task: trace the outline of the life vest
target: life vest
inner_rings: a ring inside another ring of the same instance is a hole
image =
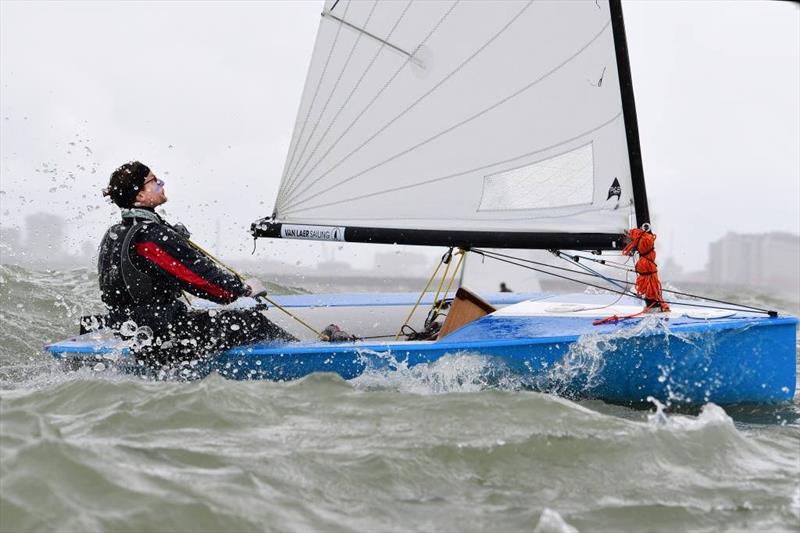
[[[107,305],[112,306],[131,303],[136,304],[142,303],[151,297],[153,293],[153,285],[151,277],[134,265],[130,253],[134,238],[137,232],[143,228],[144,222],[124,221],[109,228],[101,241],[98,263],[98,269],[103,300]],[[124,288],[127,297],[121,297],[119,288]]]
[[[147,325],[155,331],[163,330],[175,318],[176,314],[184,312],[187,307],[178,299],[181,295],[180,287],[163,279],[156,279],[136,264],[142,262],[134,258],[134,249],[137,235],[153,224],[159,224],[160,218],[126,216],[123,220],[108,229],[101,242],[98,257],[98,269],[101,298],[109,309],[109,320],[111,327],[118,327],[122,322],[133,320],[138,326]]]

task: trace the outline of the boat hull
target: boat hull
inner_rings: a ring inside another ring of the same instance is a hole
[[[308,342],[285,344],[268,343],[234,348],[191,368],[192,375],[202,376],[214,372],[231,379],[295,380],[316,372],[333,372],[349,380],[368,372],[391,372],[435,363],[449,356],[485,357],[487,364],[516,379],[523,387],[575,397],[597,398],[612,402],[637,403],[652,397],[664,402],[691,404],[773,403],[791,400],[795,394],[797,357],[796,338],[797,318],[782,316],[773,318],[740,312],[716,319],[694,318],[673,312],[670,316],[653,315],[597,325],[591,308],[581,315],[558,310],[566,304],[563,295],[556,304],[544,296],[535,302],[555,312],[537,314],[521,302],[470,323],[438,341],[402,341],[334,343]],[[81,336],[46,347],[55,358],[74,362],[94,362],[115,359],[118,367],[137,372],[141,368],[128,366],[128,350],[104,341]],[[569,305],[595,305],[608,296],[573,295]]]

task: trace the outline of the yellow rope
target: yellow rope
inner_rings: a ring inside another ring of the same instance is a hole
[[[466,250],[460,249],[456,254],[460,256],[446,289],[444,293],[444,297],[440,300],[436,309],[436,315],[442,310],[447,294],[449,294],[451,287],[454,282],[458,272],[466,255]],[[436,300],[434,300],[434,305],[436,305]]]
[[[298,322],[317,335],[321,339],[325,339],[322,333],[314,328],[294,314],[289,311],[265,295],[261,295],[257,297],[266,301],[270,304],[283,312],[293,319]],[[194,247],[206,255],[220,266],[230,271],[244,283],[244,277],[232,268],[218,259],[193,241],[187,239],[188,242]]]
[[[273,306],[285,313],[290,317],[298,322],[317,335],[320,339],[324,340],[328,340],[328,338],[304,321],[297,316],[286,309],[265,295],[260,295],[259,298],[263,299]]]
[[[452,254],[450,254],[450,258],[447,263],[443,275],[433,299],[434,304],[438,300],[445,281],[447,277],[450,267],[452,263]]]
[[[440,296],[452,264],[452,253],[450,253],[450,260],[444,263],[444,259],[438,263],[436,268],[426,284],[397,334],[395,336],[394,340],[398,340],[407,325],[418,308],[421,301],[436,277],[443,263],[446,264],[446,266],[433,299],[432,307],[438,313],[442,308],[447,295],[451,289],[462,263],[466,253],[464,249],[460,249],[455,254],[460,256],[458,261],[442,297],[441,301],[438,300]]]
[[[398,340],[404,328],[409,322],[414,313],[418,307],[422,299],[427,292],[431,284],[435,278],[440,268],[441,268],[442,262],[440,261],[437,266],[432,275],[429,279],[425,286],[404,322],[395,336],[394,340]]]

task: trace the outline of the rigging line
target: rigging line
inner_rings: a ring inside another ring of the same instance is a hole
[[[359,121],[382,95],[394,81],[410,61],[406,59],[367,104],[327,149],[318,161],[305,174],[297,183],[294,187],[298,186],[305,181],[348,133]],[[415,54],[433,36],[459,3],[461,0],[455,0],[450,7],[426,36],[415,49]],[[291,195],[287,200],[288,203],[293,199]]]
[[[725,309],[742,311],[747,310],[770,314],[772,310],[734,302],[723,300],[668,289],[662,288],[662,292],[664,292],[680,296],[695,298],[731,306],[738,306],[738,310],[728,307],[719,309]],[[590,275],[585,272],[578,271],[566,268],[509,255],[498,252],[473,248],[471,251],[482,254],[494,255],[515,260],[578,274],[583,275]],[[609,280],[629,285],[629,281],[606,277]],[[665,302],[668,303],[675,303],[679,305],[689,305],[688,303],[682,302]],[[580,280],[570,279],[579,283],[584,283]],[[713,306],[707,306],[705,307],[717,308]],[[524,267],[526,265],[517,265]],[[490,257],[496,259],[496,257]]]
[[[514,260],[562,271],[584,276],[599,277],[594,274],[590,274],[585,271],[577,270],[569,268],[536,261],[519,257],[507,255],[489,250],[474,248],[470,250],[483,255],[487,257],[496,258],[491,256],[498,256]],[[626,280],[621,280],[599,276],[610,281],[616,281],[614,282],[629,284]],[[572,280],[581,283],[579,280]]]
[[[364,34],[359,32],[342,67],[332,89],[329,94],[322,109],[319,113],[318,118],[311,131],[306,138],[303,149],[295,161],[294,168],[286,175],[291,177],[294,173],[305,155],[308,146],[324,116],[331,101],[338,88],[344,74]],[[375,0],[363,24],[366,28],[370,21],[378,4],[378,0]],[[345,21],[331,15],[331,17],[349,26],[352,26]]]
[[[596,311],[612,307],[620,302],[625,295],[624,293],[620,293],[616,299],[610,303],[603,306],[592,308],[586,310]],[[625,287],[624,291],[628,292],[630,288],[630,284],[628,280],[628,274],[626,273]]]
[[[627,290],[618,283],[598,272],[582,264],[577,261],[573,261],[570,259],[566,259],[563,254],[557,250],[553,252],[557,255],[556,256],[566,261],[571,261],[575,264],[588,272],[592,273],[596,276],[601,278],[623,290]]]
[[[394,340],[397,340],[402,333],[403,329],[409,322],[419,306],[422,299],[427,292],[430,286],[436,277],[442,265],[444,260],[444,255],[443,259],[438,263],[436,268],[423,289],[414,305],[405,320],[403,324],[396,335],[395,334]]]
[[[467,252],[461,248],[458,253],[459,257],[458,261],[449,281],[445,289],[443,297],[439,302],[438,307],[434,299],[434,306],[436,307],[435,314],[441,314],[442,310],[444,306],[447,294],[449,294],[456,277],[462,265]]]
[[[588,283],[550,272],[545,271],[519,263],[497,257],[486,256],[489,258],[545,274],[564,279],[617,294],[626,295],[643,301],[644,299],[638,295],[628,292],[621,292],[621,291]],[[730,310],[739,312],[748,310],[761,312],[773,316],[778,316],[775,311],[744,306],[736,307],[727,307],[699,304],[701,303],[670,301],[665,300],[665,303],[673,305],[724,310]],[[739,306],[739,304],[733,303],[729,305]],[[478,253],[474,248],[473,252]],[[708,299],[711,302],[716,300]]]
[[[610,19],[595,36],[574,54],[552,69],[537,79],[492,105],[440,132],[398,153],[393,156],[358,173],[336,183],[286,207],[288,208],[302,204],[329,191],[363,175],[414,150],[467,124],[515,98],[549,77],[573,60],[595,42],[605,31],[610,25]],[[361,145],[356,151],[377,136],[397,119],[394,119]],[[324,173],[297,195],[306,191],[328,174]],[[337,165],[344,161],[349,155],[342,159]]]
[[[400,186],[330,202],[305,207],[297,209],[285,209],[284,214],[294,213],[322,207],[341,204],[381,195],[423,186],[433,183],[447,180],[455,178],[479,171],[488,169],[499,165],[503,165],[541,153],[548,151],[563,145],[571,143],[605,127],[615,121],[623,114],[621,110],[610,119],[593,128],[580,133],[570,138],[548,146],[511,158],[476,167],[463,171],[422,181],[412,184]],[[572,216],[575,214],[571,214],[567,216]]]
[[[471,251],[492,259],[545,274],[602,290],[605,290],[617,294],[623,294],[640,300],[644,300],[634,293],[630,292],[621,291],[598,285],[593,284],[558,274],[515,262],[511,260],[493,256],[484,252],[480,252],[473,248]],[[580,272],[583,276],[588,274]]]
[[[673,294],[679,296],[701,299],[707,301],[721,303],[727,305],[739,306],[740,310],[750,310],[769,314],[775,311],[745,304],[741,304],[734,302],[716,299],[700,295],[698,295],[662,288],[662,292]],[[689,305],[682,302],[681,305]],[[723,308],[727,310],[731,308]]]
[[[295,169],[285,185],[285,191],[280,195],[276,203],[280,203],[288,193],[290,195],[294,188],[294,183],[299,175],[302,174],[306,167],[316,154],[321,144],[337,121],[340,115],[347,106],[354,95],[367,75],[372,69],[384,48],[382,44],[374,55],[345,100],[323,133],[317,141],[312,149],[311,153],[299,170]],[[408,11],[414,0],[409,0],[401,14],[386,36],[386,40],[390,39]],[[405,66],[406,62],[402,64]]]
[[[312,110],[316,101],[316,99],[327,71],[332,55],[336,48],[336,44],[342,28],[341,23],[337,28],[337,29],[334,39],[329,51],[321,74],[316,86],[313,97],[306,114],[300,133],[297,138],[297,142],[293,147],[291,155],[287,160],[287,164],[285,169],[284,180],[286,176],[286,173],[291,166],[295,157],[298,145],[303,136],[306,127]],[[353,0],[350,1],[345,8],[344,15],[345,17]]]
[[[568,254],[573,258],[578,258],[582,260],[586,260],[601,264],[610,268],[615,268],[628,271],[629,272],[635,272],[636,269],[628,268],[628,263],[621,263],[613,261],[606,259],[599,259],[581,255],[577,254]]]

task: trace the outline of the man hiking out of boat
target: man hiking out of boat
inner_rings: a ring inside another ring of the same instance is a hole
[[[201,298],[222,304],[232,303],[236,298],[266,294],[265,286],[256,278],[245,280],[222,266],[190,241],[188,232],[181,224],[171,225],[155,212],[155,208],[167,201],[164,182],[156,177],[146,165],[136,161],[123,164],[112,173],[108,188],[103,191],[121,210],[122,220],[109,228],[101,242],[98,263],[101,296],[109,311],[107,323],[123,337],[144,337],[146,342],[134,342],[134,347],[138,347],[137,358],[151,365],[168,365],[212,355],[234,346],[272,339],[296,340],[264,316],[261,309],[213,310],[205,311],[191,310],[182,299],[184,291]]]

